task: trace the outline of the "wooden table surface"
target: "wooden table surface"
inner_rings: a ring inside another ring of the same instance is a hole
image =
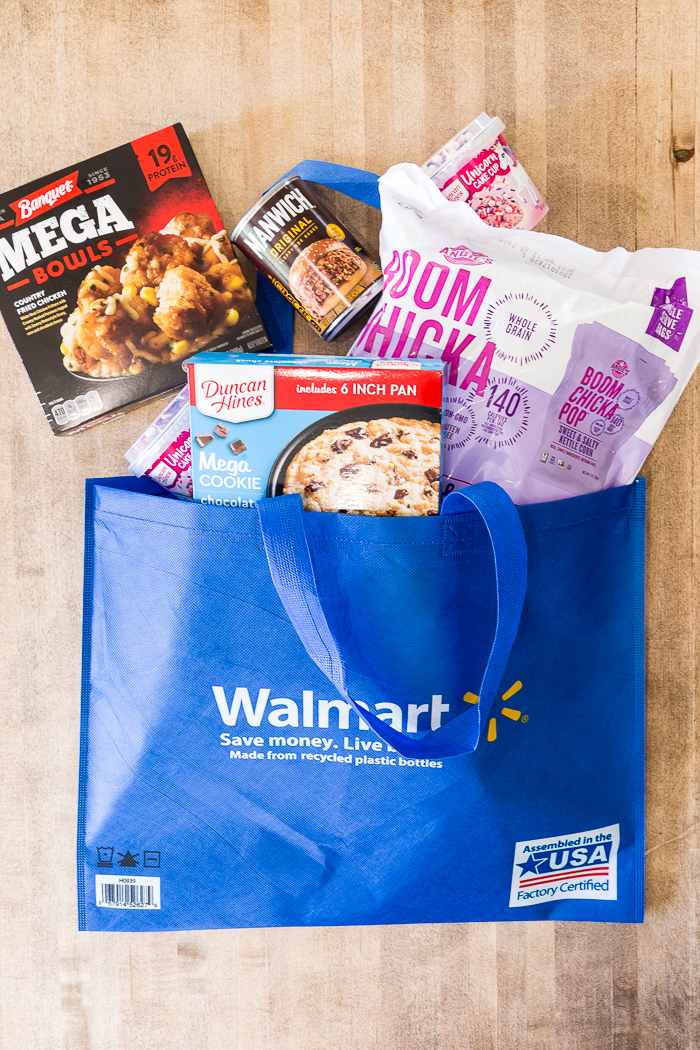
[[[77,933],[74,858],[78,758],[83,477],[125,473],[124,451],[156,414],[150,406],[74,438],[52,438],[11,342],[2,326],[2,445],[6,465],[2,509],[2,662],[0,798],[0,1047],[4,1050],[385,1050],[673,1050],[698,1046],[698,833],[696,661],[700,481],[698,477],[700,386],[693,379],[645,467],[649,483],[648,569],[647,918],[644,926],[525,923],[135,935]],[[696,214],[697,6],[690,0],[121,0],[2,0],[0,191],[11,188],[176,121],[184,123],[228,229],[275,178],[306,156],[382,171],[399,160],[420,162],[483,109],[502,116],[509,142],[552,208],[541,228],[596,247],[700,246]],[[375,249],[379,222],[366,208],[344,203],[344,214]],[[323,349],[315,335],[298,331],[298,350]]]

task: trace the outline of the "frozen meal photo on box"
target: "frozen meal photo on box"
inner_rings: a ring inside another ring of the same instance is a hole
[[[182,384],[181,360],[206,347],[242,351],[264,351],[272,346],[184,130],[179,123],[0,195],[0,310],[32,382],[45,415],[56,434],[71,432]]]
[[[306,510],[381,516],[414,516],[438,514],[440,498],[442,363],[428,362],[373,368],[351,359],[308,356],[255,356],[209,354],[197,356],[187,364],[190,399],[194,498],[199,502],[217,506],[251,507],[260,497],[299,493]]]

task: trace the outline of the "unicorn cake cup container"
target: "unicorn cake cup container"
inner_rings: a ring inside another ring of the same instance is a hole
[[[421,168],[435,183],[449,201],[466,201],[486,224],[499,228],[532,230],[550,209],[501,135],[506,127],[499,118],[482,113],[425,162]]]

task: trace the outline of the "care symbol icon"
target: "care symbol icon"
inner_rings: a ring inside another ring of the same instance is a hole
[[[132,855],[128,849],[124,854],[119,853],[118,855],[123,858],[117,863],[122,867],[134,867],[138,866],[138,860],[139,854]]]
[[[98,857],[98,867],[105,868],[111,868],[114,849],[111,847],[97,847]]]

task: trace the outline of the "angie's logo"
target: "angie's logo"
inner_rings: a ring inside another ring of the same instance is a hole
[[[439,250],[447,262],[458,264],[468,264],[472,266],[490,264],[494,261],[484,254],[472,250],[464,245],[453,247],[445,247]]]
[[[34,217],[51,209],[59,202],[66,201],[83,193],[77,186],[78,170],[70,174],[30,195],[26,196],[10,204],[16,215],[16,225],[18,226]]]

